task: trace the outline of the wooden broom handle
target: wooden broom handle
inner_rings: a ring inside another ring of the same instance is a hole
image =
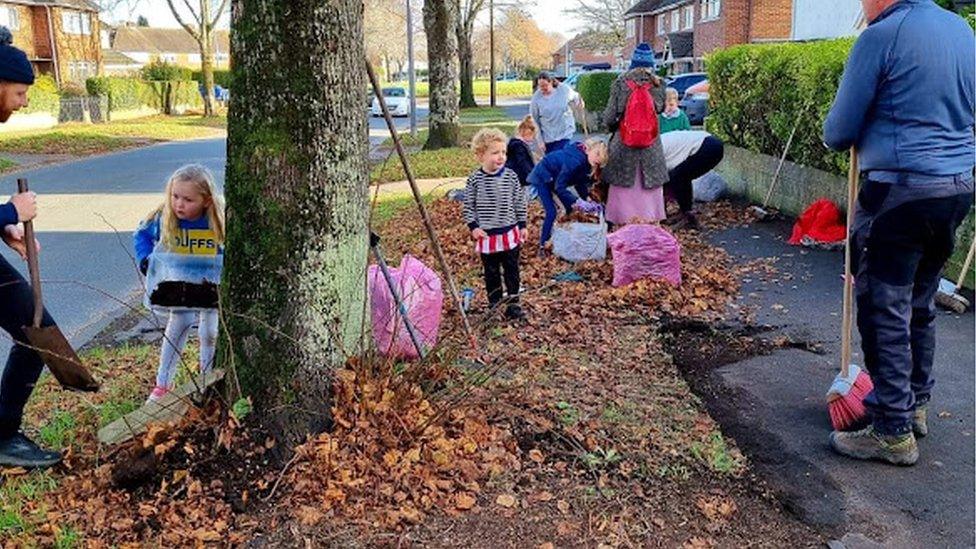
[[[956,285],[956,293],[962,287],[973,260],[974,254],[976,251],[976,237],[974,237],[968,253],[961,270]]]
[[[846,378],[849,374],[849,367],[851,359],[851,338],[853,314],[853,291],[854,277],[851,271],[852,265],[852,240],[851,235],[854,218],[854,213],[857,197],[859,175],[856,149],[852,147],[850,153],[848,180],[847,225],[847,241],[845,245],[845,269],[843,299],[841,373],[841,378]]]
[[[33,327],[40,328],[43,315],[43,301],[41,289],[37,249],[32,221],[28,220],[23,223],[24,229],[24,241],[26,248],[26,252],[30,278],[34,301]],[[23,178],[17,179],[18,193],[24,193],[29,191],[27,179]]]

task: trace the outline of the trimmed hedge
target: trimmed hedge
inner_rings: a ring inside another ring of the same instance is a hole
[[[97,77],[86,80],[86,86],[89,94],[109,97],[109,112],[116,112],[120,110],[135,109],[146,106],[168,114],[172,107],[181,105],[193,108],[202,107],[202,98],[199,92],[199,84],[193,80],[159,81],[149,81],[128,77]]]
[[[19,112],[28,113],[49,113],[56,118],[59,116],[60,108],[60,96],[57,85],[53,77],[46,75],[40,75],[36,77],[35,82],[28,90],[28,107]]]
[[[141,75],[144,80],[153,81],[183,81],[192,79],[192,71],[188,68],[158,60],[156,60],[145,66],[141,70]]]
[[[222,88],[231,89],[232,87],[233,76],[230,70],[214,70],[213,73],[215,85],[221,86]],[[193,71],[192,75],[192,79],[202,85],[204,81],[202,71]]]
[[[136,78],[107,76],[109,77],[97,77],[89,78],[86,82],[86,87],[89,94],[97,96],[107,96],[109,103],[109,112],[137,109],[144,106],[154,106],[152,89],[148,82]]]
[[[589,112],[602,113],[608,102],[612,85],[620,74],[616,72],[595,71],[582,74],[577,81],[576,89],[581,96]]]
[[[710,87],[710,111],[707,121],[708,130],[719,136],[727,143],[765,154],[780,156],[794,126],[798,129],[787,158],[795,162],[845,176],[848,166],[847,152],[831,152],[822,145],[822,125],[831,106],[843,72],[844,65],[853,44],[853,38],[819,42],[736,46],[715,52],[707,57],[706,63]]]

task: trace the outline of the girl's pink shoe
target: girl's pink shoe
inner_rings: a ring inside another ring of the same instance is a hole
[[[161,399],[171,391],[168,388],[160,386],[155,386],[151,392],[146,402],[155,402]]]

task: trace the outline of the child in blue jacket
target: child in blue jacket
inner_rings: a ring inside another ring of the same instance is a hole
[[[146,302],[151,308],[169,312],[155,386],[149,397],[149,401],[159,400],[172,389],[178,364],[192,325],[197,322],[200,345],[200,372],[205,373],[212,368],[218,331],[217,288],[221,276],[224,235],[224,208],[222,198],[217,192],[212,174],[202,165],[188,165],[176,170],[167,183],[164,203],[145,219],[134,234],[135,251],[140,270],[146,277]]]
[[[606,142],[592,137],[584,143],[572,143],[561,149],[548,154],[537,164],[528,177],[528,181],[535,189],[545,210],[545,216],[540,238],[539,255],[545,254],[545,245],[550,240],[557,213],[557,207],[553,195],[555,193],[567,213],[586,202],[593,179],[598,170],[606,165],[608,153]],[[576,192],[570,191],[571,186]]]

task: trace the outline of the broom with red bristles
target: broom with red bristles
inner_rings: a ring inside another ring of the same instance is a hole
[[[862,401],[873,389],[873,385],[868,374],[856,365],[851,364],[851,335],[853,320],[853,293],[854,279],[851,269],[852,246],[850,237],[854,218],[854,210],[857,197],[858,171],[856,150],[852,148],[850,155],[850,164],[848,180],[847,229],[848,241],[845,247],[845,273],[843,301],[841,368],[827,393],[829,415],[833,428],[838,431],[848,429],[862,420],[868,414]]]

